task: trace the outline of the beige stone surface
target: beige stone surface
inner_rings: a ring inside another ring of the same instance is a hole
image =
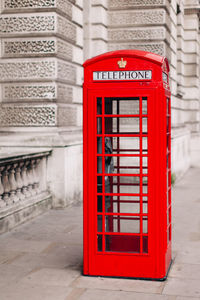
[[[140,300],[177,300],[172,296],[164,295],[152,294],[148,293],[148,291],[145,293],[128,292],[120,291],[115,291],[90,289],[88,290],[87,290],[81,295],[79,299],[82,300],[99,300],[106,299],[119,300],[123,299],[127,300],[131,300],[135,299]]]
[[[107,290],[124,291],[128,291],[145,293],[145,292],[149,293],[160,294],[162,291],[164,283],[162,282],[155,282],[147,281],[142,281],[142,285],[140,280],[121,279],[113,278],[91,277],[80,277],[74,282],[74,286],[81,288],[94,289]]]
[[[138,280],[82,276],[82,205],[69,207],[62,210],[52,210],[41,216],[7,233],[0,236],[0,273],[5,275],[0,277],[1,300],[23,300],[27,299],[36,300],[99,300],[103,299],[118,300],[125,299],[130,300],[134,299],[141,300],[191,300],[200,299],[200,256],[199,249],[200,243],[199,212],[200,200],[199,202],[200,189],[199,182],[200,168],[193,168],[178,182],[173,190],[173,263],[167,280],[163,282]]]
[[[178,278],[169,278],[163,290],[163,294],[172,295],[177,295],[191,297],[195,297],[200,298],[200,291],[199,278],[195,279],[183,279],[185,280]]]

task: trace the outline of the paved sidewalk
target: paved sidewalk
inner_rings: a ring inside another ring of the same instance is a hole
[[[178,182],[173,190],[173,255],[174,261],[167,282],[157,282],[121,279],[86,277],[81,276],[82,264],[82,206],[76,206],[62,210],[52,210],[28,223],[22,225],[8,233],[0,236],[0,300],[98,300],[106,299],[113,300],[175,300],[200,299],[200,169],[193,168]]]

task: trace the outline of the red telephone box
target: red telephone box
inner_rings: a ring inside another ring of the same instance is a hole
[[[84,256],[83,273],[86,275],[127,277],[153,279],[165,279],[171,262],[171,124],[169,74],[169,67],[167,59],[158,55],[142,51],[130,50],[122,50],[103,54],[88,60],[84,64],[84,196]]]

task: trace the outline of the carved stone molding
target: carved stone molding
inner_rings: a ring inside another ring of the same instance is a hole
[[[0,82],[15,81],[34,80],[38,81],[39,80],[49,79],[54,80],[59,79],[62,81],[66,81],[75,84],[76,82],[76,67],[73,65],[58,59],[54,58],[50,58],[46,59],[27,59],[26,61],[22,60],[13,59],[10,63],[10,60],[0,60]]]
[[[163,9],[155,9],[153,10],[143,10],[124,11],[110,12],[108,15],[109,25],[112,26],[124,26],[128,25],[147,24],[161,24],[165,22],[165,17],[166,11]]]
[[[164,5],[165,4],[167,0],[128,0],[124,1],[120,0],[108,0],[108,6],[110,9],[115,8],[127,8],[139,6],[143,6],[144,7],[149,6],[153,6]]]
[[[124,43],[126,44],[115,43],[111,43],[108,45],[108,49],[109,51],[113,51],[123,49],[134,49],[151,52],[161,55],[166,55],[166,49],[165,51],[166,46],[162,41],[161,43],[143,44],[130,44]]]
[[[3,50],[2,57],[23,57],[30,56],[43,55],[54,54],[56,51],[56,40],[52,38],[50,39],[42,38],[44,39],[38,38],[32,38],[34,39],[28,38],[20,39],[16,39],[12,38],[14,39],[3,39],[2,42],[2,46]]]
[[[13,61],[15,60],[9,61],[5,61],[5,60],[0,62],[0,82],[10,81],[14,81],[28,79],[37,79],[35,80],[47,78],[48,79],[55,78],[56,74],[56,60],[50,60],[45,59],[47,60],[43,60],[37,61],[38,60],[22,61]]]
[[[55,126],[56,124],[56,111],[57,109],[55,105],[41,105],[27,106],[8,105],[0,107],[0,126],[51,126]]]
[[[42,100],[49,101],[55,101],[64,103],[72,103],[73,99],[73,87],[69,85],[55,82],[56,83],[29,83],[31,84],[23,83],[16,83],[2,84],[2,90],[3,102],[27,102],[31,104],[30,102],[33,101],[38,101]]]
[[[3,0],[3,8],[9,9],[22,8],[36,8],[47,7],[51,7],[55,6],[56,1],[54,0]]]
[[[14,15],[5,15],[0,17],[0,33],[1,35],[8,34],[15,34],[21,33],[25,34],[26,33],[51,32],[55,30],[55,24],[56,20],[54,14],[46,14],[36,13],[38,14]]]
[[[54,83],[47,83],[49,84],[41,83],[33,83],[29,84],[25,83],[20,83],[15,84],[4,84],[2,85],[3,97],[3,101],[7,101],[32,100],[39,100],[48,99],[52,100],[57,98],[56,84]]]
[[[57,9],[63,13],[67,14],[71,19],[72,17],[72,5],[69,1],[65,0],[3,0],[2,7],[2,11],[5,12],[22,11],[22,10],[26,11],[40,9]]]
[[[148,28],[123,29],[110,29],[108,33],[108,37],[110,41],[114,40],[115,41],[124,41],[141,40],[145,40],[164,39],[165,37],[165,28],[163,27],[146,27]]]
[[[13,14],[1,15],[0,20],[0,37],[10,37],[11,35],[18,36],[25,36],[28,34],[35,34],[39,35],[44,34],[56,34],[69,41],[75,43],[76,41],[76,25],[71,22],[65,18],[55,13],[36,13],[32,14]]]
[[[65,41],[58,38],[54,38],[53,37],[49,38],[24,38],[2,39],[2,57],[19,57],[42,56],[47,56],[52,55],[64,58],[71,61],[72,60],[73,50],[73,46]]]

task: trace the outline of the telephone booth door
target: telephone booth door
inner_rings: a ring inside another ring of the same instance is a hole
[[[167,113],[166,108],[169,104],[168,99],[164,90],[159,92],[155,87],[136,87],[125,84],[118,84],[116,89],[109,83],[101,88],[91,87],[85,91],[88,103],[84,105],[84,166],[84,224],[84,275],[109,276],[143,278],[163,278],[166,274],[166,261],[163,257],[165,243],[161,232],[167,230],[163,223],[167,222],[161,212],[167,209],[167,205],[162,205],[162,201],[166,201],[166,188],[160,193],[164,181],[160,180],[160,167],[164,164],[165,171],[163,176],[168,177],[166,165],[166,118]],[[163,112],[166,116],[163,123]],[[161,154],[162,147],[165,155]],[[165,133],[162,139],[161,132]]]

